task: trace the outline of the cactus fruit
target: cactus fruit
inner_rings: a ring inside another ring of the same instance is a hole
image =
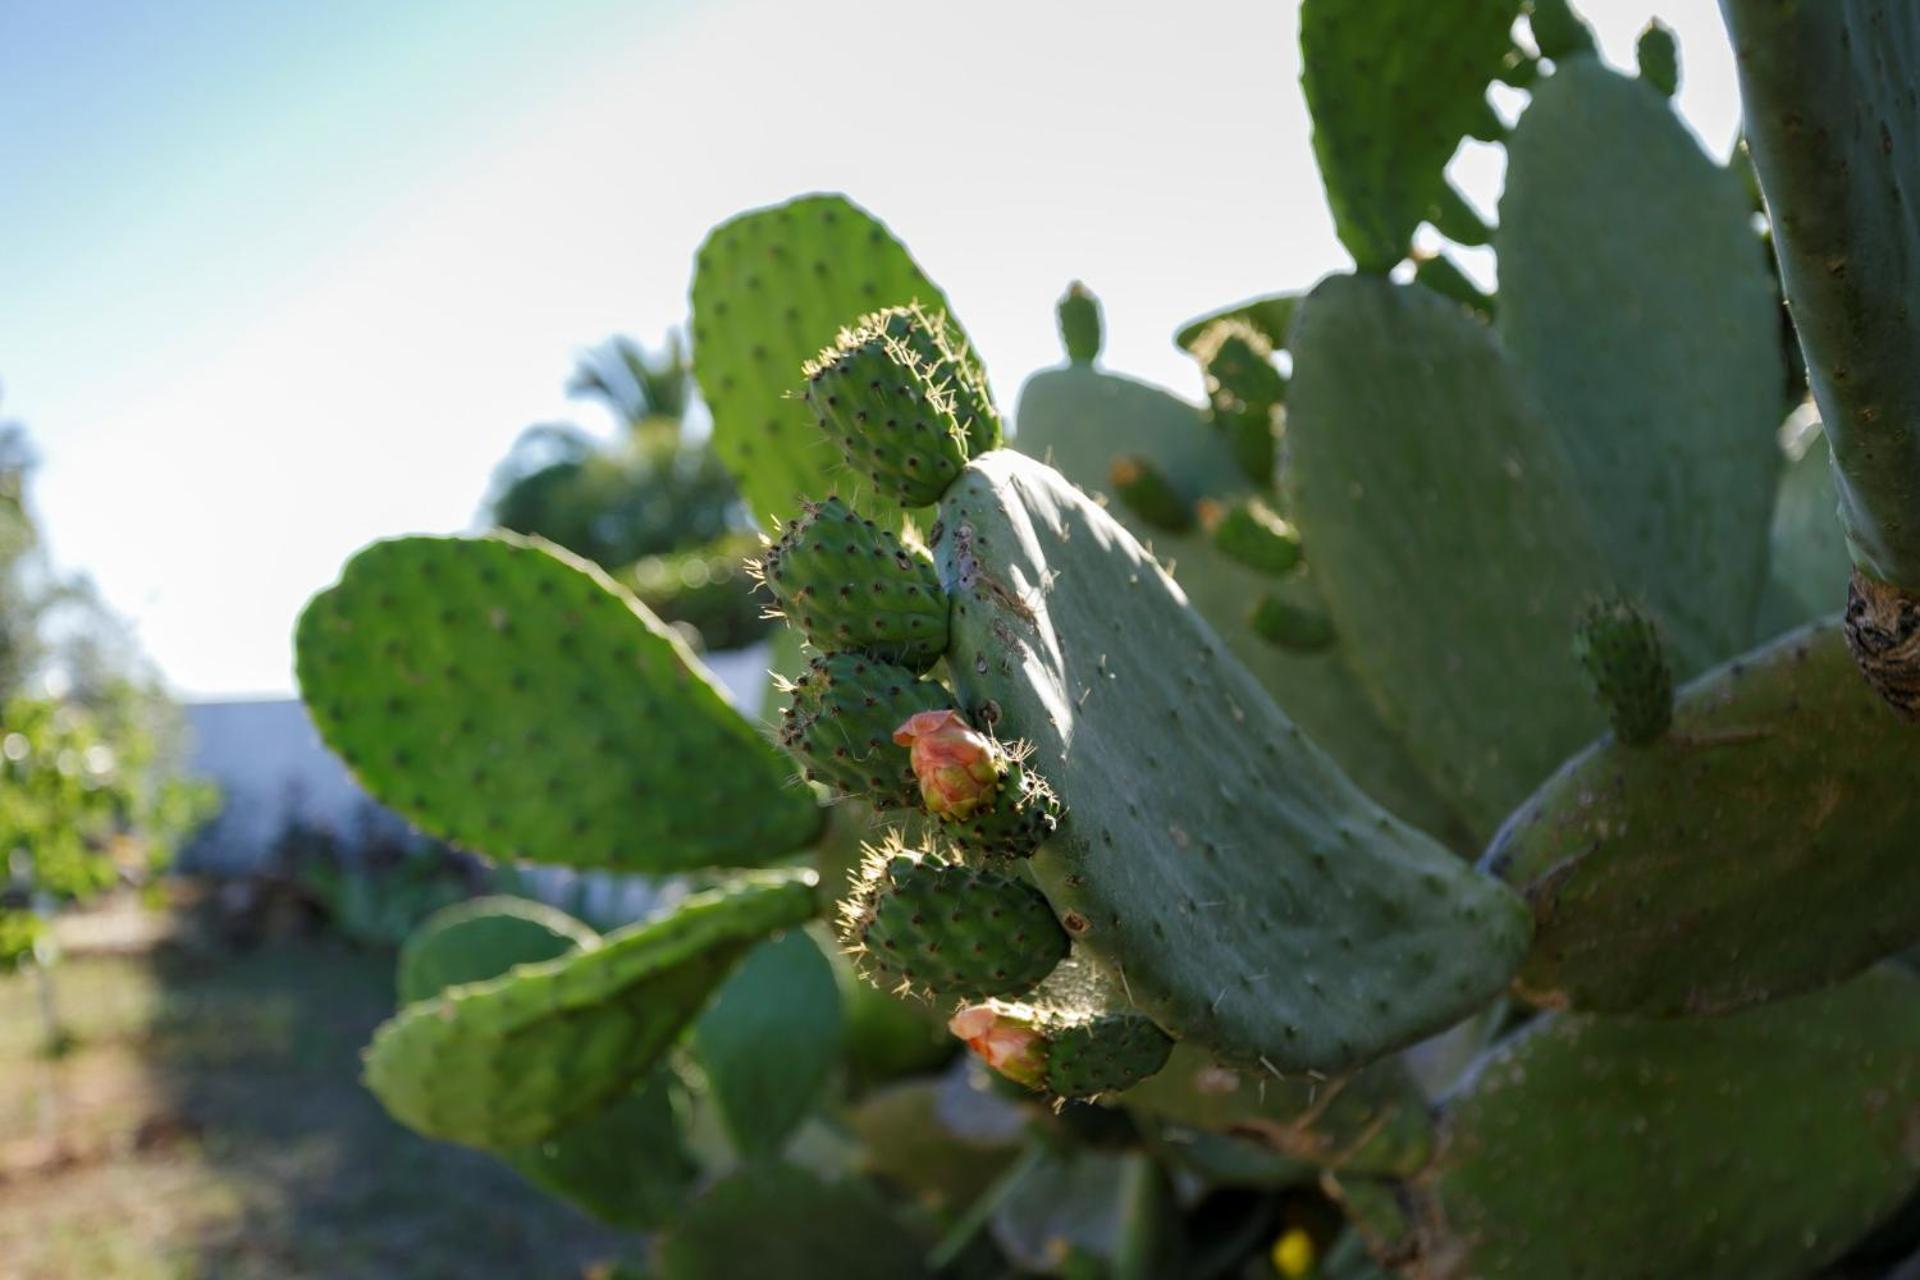
[[[1208,499],[1197,505],[1200,520],[1214,547],[1229,558],[1265,574],[1278,577],[1291,572],[1301,561],[1301,542],[1298,532],[1256,496],[1224,503]]]
[[[977,459],[944,498],[934,552],[954,601],[949,669],[966,708],[995,708],[995,731],[1035,744],[1028,765],[1049,780],[1065,811],[1058,832],[1028,863],[1080,949],[1124,982],[1134,1004],[1176,1035],[1206,1042],[1227,1059],[1289,1070],[1339,1071],[1442,1028],[1495,995],[1526,946],[1525,914],[1516,899],[1371,803],[1284,717],[1123,527],[1048,468],[1003,450]]]
[[[1786,636],[1701,677],[1681,690],[1668,733],[1637,748],[1604,738],[1573,758],[1508,821],[1487,852],[1486,867],[1523,889],[1535,916],[1534,944],[1514,983],[1523,996],[1551,1007],[1656,1015],[1711,1014],[1790,995],[1847,977],[1920,936],[1920,870],[1912,856],[1920,835],[1908,726],[1886,710],[1854,675],[1837,626],[1826,622]]]
[[[949,1028],[995,1071],[1016,1083],[1063,1098],[1084,1098],[1126,1089],[1155,1074],[1165,1063],[1174,1042],[1149,1019],[1133,1012],[1102,1012],[1084,1016],[1024,1004],[995,1003],[968,1006],[953,1014]]]
[[[1193,526],[1196,516],[1192,499],[1181,492],[1150,457],[1124,454],[1114,458],[1108,467],[1107,478],[1113,491],[1129,512],[1149,527],[1165,533],[1183,533]]]
[[[712,415],[714,447],[738,481],[754,518],[784,520],[804,497],[819,497],[844,487],[839,459],[822,447],[810,410],[794,396],[796,370],[828,346],[850,318],[888,307],[917,303],[936,315],[946,309],[946,299],[881,223],[842,196],[819,193],[743,214],[715,228],[699,250],[692,288],[693,365],[703,398]]]
[[[1270,488],[1274,480],[1278,436],[1285,395],[1285,380],[1272,362],[1273,346],[1258,330],[1242,321],[1224,320],[1202,332],[1191,349],[1204,374],[1212,425],[1225,436],[1234,458],[1251,483],[1262,488]]]
[[[1442,6],[1420,0],[1305,0],[1301,7],[1302,85],[1313,120],[1313,143],[1338,234],[1362,272],[1387,272],[1406,255],[1413,231],[1426,216],[1444,182],[1443,171],[1462,138],[1484,118],[1486,89],[1503,66],[1520,0],[1467,0]]]
[[[1782,284],[1806,358],[1808,378],[1831,449],[1840,510],[1855,570],[1847,601],[1848,637],[1863,673],[1897,711],[1920,719],[1920,425],[1920,379],[1912,354],[1920,345],[1920,320],[1911,303],[1920,282],[1920,241],[1913,224],[1910,193],[1920,189],[1920,144],[1910,127],[1914,83],[1920,76],[1920,13],[1907,6],[1793,5],[1724,0],[1721,7],[1736,48],[1748,146],[1766,200]]]
[[[1774,434],[1781,418],[1778,388],[1783,381],[1777,299],[1739,178],[1708,157],[1666,100],[1586,56],[1571,56],[1537,85],[1507,147],[1508,165],[1498,233],[1500,305],[1495,326],[1513,369],[1543,410],[1538,424],[1557,441],[1619,581],[1660,617],[1680,675],[1689,676],[1745,648],[1766,575],[1766,539],[1781,457]]]
[[[323,739],[345,760],[370,793],[430,833],[497,858],[664,872],[708,866],[764,864],[806,846],[821,828],[821,810],[758,729],[735,710],[679,639],[596,567],[549,546],[507,534],[478,539],[404,538],[375,543],[354,556],[336,584],[311,600],[297,626],[298,673],[303,696]]]
[[[1026,767],[1025,749],[1002,749],[1002,779],[990,803],[963,820],[945,819],[940,832],[962,851],[982,857],[1003,859],[1028,857],[1056,832],[1062,816],[1061,806],[1045,779]]]
[[[1307,655],[1324,652],[1332,648],[1337,638],[1331,621],[1323,611],[1293,604],[1275,595],[1265,594],[1257,600],[1249,616],[1248,624],[1254,633],[1274,647],[1293,653]]]
[[[429,1137],[500,1151],[543,1141],[574,1119],[606,1106],[648,1072],[748,947],[770,932],[804,922],[816,912],[812,871],[742,872],[722,888],[689,897],[666,916],[607,935],[600,945],[482,982],[464,985],[408,1006],[378,1029],[366,1052],[366,1082],[395,1118]]]
[[[1631,1274],[1646,1280],[1785,1280],[1814,1275],[1920,1186],[1920,1152],[1908,1138],[1920,1124],[1920,978],[1888,966],[1830,990],[1726,1017],[1675,1022],[1551,1015],[1492,1051],[1444,1109],[1436,1160],[1410,1184],[1419,1252],[1408,1273],[1441,1280],[1503,1280]]]
[[[903,988],[935,998],[979,999],[1026,994],[1042,981],[1067,954],[1070,939],[1053,914],[1044,896],[1023,880],[988,869],[966,867],[889,842],[870,850],[858,885],[842,905],[841,936],[870,980],[884,988]]]
[[[1073,281],[1058,303],[1056,310],[1061,339],[1070,362],[1077,365],[1090,365],[1098,359],[1102,346],[1102,318],[1099,301],[1080,281]]]
[[[1574,650],[1619,741],[1630,746],[1644,745],[1660,737],[1671,723],[1673,714],[1673,679],[1663,651],[1657,627],[1643,611],[1623,597],[1593,603],[1583,614],[1575,631]]]
[[[929,558],[917,548],[909,548],[893,532],[860,515],[836,497],[807,503],[760,559],[758,575],[785,615],[813,645],[824,651],[857,652],[919,672],[933,665],[947,648],[947,600]]]
[[[965,464],[982,434],[997,437],[997,420],[991,432],[982,425],[987,411],[952,372],[952,361],[928,354],[928,346],[944,352],[944,317],[930,317],[917,309],[895,309],[870,315],[841,332],[833,347],[821,352],[805,366],[805,400],[823,431],[838,444],[851,470],[872,482],[877,493],[907,508],[933,503]]]
[[[856,654],[830,654],[812,659],[806,669],[788,685],[789,703],[782,716],[778,740],[799,763],[806,780],[824,783],[843,795],[864,798],[880,809],[914,805],[920,791],[907,748],[893,742],[896,729],[917,713],[953,709],[952,699],[941,685],[920,679],[909,669]]]

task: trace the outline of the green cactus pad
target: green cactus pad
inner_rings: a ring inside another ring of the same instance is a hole
[[[812,644],[824,651],[857,652],[920,672],[933,665],[946,650],[948,602],[929,557],[906,546],[893,532],[861,516],[839,499],[807,502],[765,554],[760,565],[760,577],[790,623],[798,627]]]
[[[1575,56],[1538,84],[1509,144],[1507,176],[1496,243],[1500,264],[1499,338],[1538,402],[1596,519],[1594,531],[1624,584],[1660,615],[1680,674],[1691,675],[1745,647],[1766,572],[1766,539],[1780,456],[1776,441],[1782,380],[1777,301],[1740,179],[1708,158],[1668,102],[1589,58]]]
[[[1415,268],[1415,280],[1421,285],[1485,316],[1492,317],[1496,311],[1495,298],[1481,291],[1450,257],[1443,253],[1418,256]]]
[[[916,805],[920,791],[906,749],[893,741],[893,734],[910,716],[925,710],[952,709],[953,700],[943,686],[920,678],[905,668],[855,654],[830,654],[813,659],[791,686],[779,733],[780,742],[800,765],[804,777],[830,786],[843,795],[861,797],[882,809]]]
[[[449,987],[498,977],[518,965],[543,963],[575,950],[598,946],[599,936],[585,924],[543,903],[507,896],[486,896],[461,902],[435,912],[408,936],[400,951],[396,976],[397,995],[403,1005],[431,998]]]
[[[699,252],[692,290],[693,365],[702,396],[712,414],[714,447],[737,479],[754,518],[783,520],[807,497],[819,497],[844,487],[840,459],[822,445],[811,412],[794,394],[802,384],[802,366],[832,344],[840,330],[861,316],[886,307],[918,303],[935,313],[948,311],[945,298],[883,224],[843,196],[818,193],[740,215],[712,230]]]
[[[970,401],[955,394],[945,377],[946,363],[924,357],[923,348],[941,342],[928,328],[944,322],[915,311],[893,310],[866,317],[842,333],[805,366],[804,397],[820,428],[837,444],[852,472],[871,483],[879,494],[909,509],[934,503],[973,452],[976,417],[966,416]]]
[[[1302,553],[1299,533],[1257,497],[1223,504],[1210,502],[1201,508],[1201,517],[1214,547],[1229,558],[1265,574],[1276,576],[1285,575],[1299,565]]]
[[[1236,1062],[1266,1061],[1279,1071],[1345,1069],[1449,1024],[1496,994],[1526,946],[1525,912],[1509,894],[1373,804],[1281,713],[1126,530],[1047,467],[1003,450],[975,461],[943,502],[934,552],[955,602],[950,667],[963,701],[1005,736],[1034,744],[1029,765],[1048,779],[1066,811],[1058,833],[1028,863],[1079,946],[1124,983],[1134,1003],[1177,1036],[1200,1040]]]
[[[1428,211],[1427,219],[1442,236],[1462,246],[1479,247],[1489,244],[1494,230],[1450,183],[1442,182],[1433,204]],[[1489,105],[1486,110],[1491,122],[1484,141],[1501,141],[1506,133]]]
[[[1280,1079],[1257,1067],[1249,1071],[1223,1066],[1199,1046],[1180,1044],[1159,1073],[1119,1095],[1116,1102],[1131,1111],[1213,1132],[1232,1134],[1320,1168],[1386,1176],[1409,1176],[1424,1166],[1432,1153],[1432,1126],[1427,1101],[1397,1058],[1384,1059],[1338,1080]]]
[[[546,1140],[573,1119],[603,1108],[647,1073],[748,947],[768,933],[806,921],[816,912],[812,871],[745,872],[725,887],[688,898],[666,916],[607,935],[601,945],[478,983],[463,985],[407,1007],[379,1028],[366,1052],[366,1083],[395,1118],[427,1136],[500,1151]]]
[[[1486,92],[1510,47],[1509,31],[1519,10],[1519,0],[1469,0],[1441,6],[1423,0],[1305,0],[1301,7],[1302,84],[1313,119],[1313,142],[1338,234],[1362,272],[1386,272],[1405,256],[1413,230],[1425,218],[1443,183],[1443,170],[1461,140],[1483,116]]]
[[[1920,1129],[1920,980],[1903,970],[1881,969],[1829,991],[1723,1018],[1675,1022],[1548,1016],[1492,1052],[1445,1109],[1437,1160],[1412,1185],[1421,1254],[1408,1273],[1441,1280],[1535,1280],[1545,1277],[1634,1275],[1642,1280],[1786,1280],[1813,1275],[1903,1201],[1920,1182],[1920,1154],[1910,1136]]]
[[[1650,20],[1636,40],[1636,61],[1640,80],[1664,97],[1671,98],[1677,91],[1680,80],[1680,65],[1678,45],[1672,29],[1656,17]]]
[[[1825,435],[1816,424],[1788,441],[1786,465],[1775,502],[1771,526],[1769,580],[1754,638],[1764,640],[1839,610],[1844,602],[1850,562],[1843,530],[1835,516],[1838,500]]]
[[[1344,652],[1431,780],[1484,836],[1568,754],[1593,736],[1601,722],[1567,642],[1582,603],[1613,585],[1569,468],[1531,399],[1516,385],[1493,334],[1478,318],[1424,288],[1350,276],[1329,278],[1316,287],[1295,322],[1288,432],[1290,518],[1298,525]]]
[[[1413,765],[1337,651],[1306,654],[1274,648],[1248,626],[1251,603],[1270,591],[1299,609],[1325,613],[1311,573],[1294,573],[1280,583],[1219,551],[1207,539],[1164,534],[1136,518],[1116,501],[1110,509],[1138,539],[1152,544],[1192,602],[1293,719],[1367,791],[1396,814],[1429,831],[1452,833],[1460,826]],[[1112,459],[1124,453],[1150,457],[1183,489],[1216,502],[1233,502],[1251,491],[1222,440],[1208,430],[1199,409],[1155,387],[1090,369],[1069,367],[1036,373],[1023,387],[1016,416],[1020,451],[1049,463],[1089,493],[1114,497],[1108,475]],[[1293,297],[1246,303],[1248,315],[1292,310]]]
[[[1202,335],[1220,321],[1227,320],[1243,322],[1259,332],[1275,350],[1284,349],[1293,314],[1301,296],[1295,292],[1257,297],[1213,312],[1186,323],[1175,335],[1176,346],[1192,353]]]
[[[841,934],[868,978],[882,988],[907,988],[934,998],[976,999],[1023,995],[1039,984],[1067,955],[1070,940],[1041,893],[1022,880],[990,870],[966,867],[889,844],[871,849],[854,894],[842,905]]]
[[[1838,627],[1829,622],[1795,632],[1701,677],[1681,691],[1670,732],[1647,747],[1626,747],[1605,738],[1566,764],[1505,826],[1487,853],[1487,867],[1524,890],[1536,919],[1535,943],[1515,983],[1531,999],[1554,1006],[1661,1015],[1714,1013],[1792,994],[1842,978],[1920,938],[1920,805],[1915,804],[1911,729],[1881,705],[1853,674]]]
[[[1202,367],[1213,426],[1225,435],[1230,450],[1248,481],[1263,491],[1274,485],[1278,440],[1286,389],[1285,379],[1272,362],[1274,346],[1255,328],[1243,321],[1223,320],[1203,331],[1191,351]]]
[[[1103,341],[1101,308],[1098,299],[1081,283],[1075,280],[1057,303],[1057,318],[1062,342],[1070,362],[1079,365],[1091,365],[1099,356]]]
[[[298,673],[303,697],[321,734],[372,795],[426,831],[492,857],[662,872],[707,866],[765,864],[806,845],[820,829],[821,811],[773,746],[739,714],[679,640],[595,567],[544,544],[502,534],[481,539],[405,538],[372,544],[347,563],[339,582],[310,601],[297,626]]]
[[[1673,678],[1665,658],[1658,629],[1645,613],[1625,598],[1598,602],[1583,613],[1574,635],[1575,656],[1583,666],[1618,741],[1628,745],[1643,745],[1661,736],[1671,723],[1673,711]]]
[[[1529,27],[1535,43],[1542,55],[1557,62],[1583,54],[1592,56],[1596,51],[1596,45],[1590,28],[1566,0],[1527,0]]]
[[[790,1164],[748,1165],[715,1184],[688,1207],[656,1243],[656,1272],[660,1280],[908,1280],[932,1274],[922,1261],[923,1244],[907,1233],[871,1186],[852,1178],[830,1183]]]

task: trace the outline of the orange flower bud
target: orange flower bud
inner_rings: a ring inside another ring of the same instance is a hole
[[[963,1007],[950,1018],[949,1030],[968,1044],[969,1048],[999,1074],[1029,1088],[1041,1088],[1045,1080],[1046,1042],[1038,1031],[985,1005]]]
[[[911,767],[919,784],[926,811],[943,819],[964,820],[990,801],[998,787],[1002,770],[999,752],[993,741],[973,729],[953,710],[934,710],[915,713],[892,734],[895,744],[909,747]]]

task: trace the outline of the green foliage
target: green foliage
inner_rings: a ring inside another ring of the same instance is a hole
[[[790,1164],[750,1166],[713,1185],[682,1214],[656,1245],[656,1271],[661,1280],[735,1280],[742,1277],[790,1277],[794,1280],[906,1280],[929,1273],[921,1258],[921,1246],[895,1222],[871,1187],[853,1178],[831,1183]]]
[[[790,770],[751,724],[734,711],[677,639],[600,572],[553,550],[505,535],[476,540],[411,538],[373,544],[348,563],[339,583],[311,601],[297,628],[298,675],[316,726],[373,795],[433,834],[498,857],[652,870],[767,863],[807,843],[819,829],[819,811],[806,791],[789,785]]]
[[[762,547],[757,534],[735,532],[686,550],[645,557],[617,571],[614,578],[661,621],[693,628],[706,650],[724,650],[742,647],[764,637],[771,627],[762,603],[753,592],[749,563]]]

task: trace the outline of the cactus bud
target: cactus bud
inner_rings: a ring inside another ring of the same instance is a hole
[[[1296,529],[1257,498],[1229,504],[1207,498],[1197,505],[1200,521],[1216,548],[1230,558],[1266,574],[1280,576],[1290,572],[1301,560],[1301,539]]]
[[[1270,594],[1258,600],[1249,618],[1250,628],[1264,640],[1277,648],[1293,653],[1310,654],[1322,652],[1332,647],[1337,639],[1331,620],[1322,612],[1290,604]]]
[[[992,740],[971,728],[954,710],[916,712],[893,732],[894,743],[908,748],[912,770],[919,783],[923,802],[928,813],[946,820],[964,821],[993,798],[1003,773],[1004,759]]]
[[[1057,305],[1058,324],[1069,362],[1078,365],[1090,365],[1098,358],[1102,345],[1102,318],[1098,300],[1080,281],[1073,281]]]
[[[1028,1088],[1044,1088],[1046,1061],[1046,1044],[1043,1035],[1033,1027],[1004,1014],[991,1005],[973,1005],[961,1009],[949,1020],[949,1030],[996,1072]]]
[[[1581,617],[1574,642],[1574,654],[1583,667],[1618,739],[1627,745],[1641,745],[1659,738],[1670,725],[1673,713],[1673,682],[1654,622],[1628,600],[1614,599],[1595,604]]]
[[[1023,1086],[1068,1098],[1083,1098],[1127,1089],[1159,1071],[1165,1064],[1174,1042],[1149,1019],[1132,1011],[1090,1014],[994,1002],[961,1008],[949,1021],[949,1029],[997,1073]]]

